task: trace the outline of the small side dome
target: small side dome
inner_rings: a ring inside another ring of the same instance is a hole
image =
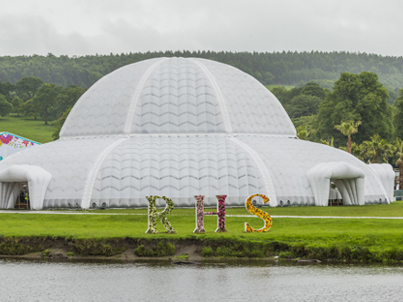
[[[280,103],[271,92],[255,79],[247,74],[231,66],[208,60],[193,58],[159,58],[140,62],[123,67],[103,77],[83,95],[74,107],[61,131],[61,137],[112,135],[119,134],[187,134],[196,133],[263,134],[295,136],[297,131]]]

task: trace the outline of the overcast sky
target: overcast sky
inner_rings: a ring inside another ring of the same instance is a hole
[[[174,50],[255,51],[261,52],[286,51],[343,51],[372,53],[391,56],[403,56],[403,0],[337,0],[283,0],[279,1],[265,0],[143,0],[0,0],[0,56],[9,55],[27,55],[52,53],[56,55],[82,55]]]

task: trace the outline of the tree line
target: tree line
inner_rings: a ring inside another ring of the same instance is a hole
[[[345,150],[363,161],[376,163],[387,162],[399,167],[403,176],[403,88],[392,105],[387,102],[390,98],[388,89],[380,82],[377,75],[372,72],[362,72],[357,74],[345,72],[341,74],[331,90],[322,87],[314,82],[310,82],[303,86],[288,90],[283,87],[275,87],[271,89],[283,105],[296,127],[298,138],[322,143]],[[403,177],[400,177],[401,187],[403,187]]]
[[[53,83],[45,83],[41,78],[35,77],[24,77],[14,84],[7,82],[4,83],[0,81],[0,116],[6,116],[10,113],[14,113],[18,115],[31,116],[36,120],[38,116],[44,119],[46,125],[49,122],[60,118],[66,110],[72,107],[86,90],[86,89],[73,84],[66,87],[58,86]]]
[[[394,93],[398,93],[398,89],[402,88],[403,78],[403,57],[393,57],[362,53],[338,52],[284,52],[225,52],[203,51],[173,51],[100,55],[91,55],[79,57],[74,56],[70,57],[65,55],[57,56],[50,54],[43,56],[36,55],[28,56],[0,56],[0,81],[15,83],[25,77],[39,77],[47,83],[51,83],[65,87],[71,85],[76,85],[87,89],[101,77],[122,66],[148,59],[160,57],[195,57],[213,60],[234,66],[253,76],[265,85],[279,84],[302,85],[307,82],[314,81],[318,82],[322,87],[331,88],[342,72],[357,73],[368,71],[378,74],[381,83]]]

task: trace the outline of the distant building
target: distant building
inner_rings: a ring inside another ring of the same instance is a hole
[[[20,136],[7,132],[0,132],[0,161],[4,159],[12,154],[16,153],[25,149],[36,145],[40,145],[40,143],[36,142]]]

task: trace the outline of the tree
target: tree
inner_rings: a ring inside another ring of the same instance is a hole
[[[308,130],[306,125],[302,125],[296,128],[297,132],[297,135],[299,139],[304,140],[308,140],[308,136],[310,135],[310,131]]]
[[[376,74],[371,72],[363,72],[359,74],[342,73],[339,79],[335,83],[333,92],[328,94],[319,107],[317,128],[317,138],[334,136],[335,140],[335,145],[340,146],[343,140],[341,133],[337,133],[335,126],[351,120],[362,121],[361,127],[355,138],[358,143],[369,139],[372,135],[378,134],[389,139],[392,132],[392,110],[387,101],[389,97],[387,89],[379,82]]]
[[[302,116],[309,116],[314,115],[317,113],[319,105],[320,104],[322,100],[318,97],[309,95],[304,95],[302,94],[295,97],[286,105],[284,107],[288,114],[290,118],[298,118]]]
[[[37,112],[45,119],[45,123],[47,126],[48,122],[49,112],[55,104],[56,103],[56,99],[59,93],[60,89],[60,87],[59,87],[54,84],[44,83],[39,89],[35,95],[33,99],[33,103],[35,112]]]
[[[12,83],[8,82],[2,83],[0,80],[0,94],[1,94],[5,97],[8,102],[10,102],[12,97],[11,96],[12,92],[14,91],[15,87]]]
[[[334,139],[333,137],[327,140],[325,140],[321,139],[320,142],[321,143],[329,146],[334,147]]]
[[[83,94],[83,93],[87,90],[83,88],[75,85],[71,85],[69,86],[61,89],[56,99],[56,113],[54,117],[52,118],[58,118],[63,115],[65,111],[74,106],[74,105],[77,101]]]
[[[301,94],[313,96],[317,97],[322,100],[325,98],[327,93],[330,93],[330,91],[331,90],[322,88],[318,83],[313,82],[309,82],[305,84],[301,91]]]
[[[33,98],[38,89],[39,89],[44,82],[43,80],[37,77],[33,77],[29,76],[31,77],[25,77],[21,79],[17,82],[15,87],[17,95],[25,102],[26,101]]]
[[[403,139],[403,89],[401,89],[400,92],[400,97],[396,99],[394,105],[395,103],[396,112],[394,116],[395,133],[397,137]]]
[[[399,167],[399,188],[402,189],[403,187],[403,141],[398,137],[395,142],[396,152],[396,156],[397,154],[398,158],[395,164]]]
[[[7,116],[12,110],[12,105],[8,102],[7,101],[5,96],[1,94],[0,95],[0,116]]]
[[[19,116],[19,114],[21,111],[21,107],[23,103],[23,101],[17,96],[15,97],[14,97],[12,101],[11,102],[11,103],[13,107],[13,112],[18,114],[16,115]]]
[[[364,141],[363,144],[364,152],[367,158],[368,158],[371,162],[373,158],[375,163],[379,163],[379,157],[382,153],[383,154],[382,159],[386,162],[387,162],[389,157],[393,155],[395,150],[395,147],[387,142],[386,140],[382,139],[380,135],[378,134],[374,134],[376,135],[372,136],[370,141]]]
[[[354,142],[352,142],[351,149],[351,154],[355,156],[357,158],[363,161],[364,161],[365,151],[364,144],[359,145]],[[344,147],[345,146],[342,146],[338,148],[344,151],[348,152],[348,146]]]
[[[68,108],[63,114],[57,121],[55,121],[56,130],[55,131],[52,135],[53,139],[56,140],[60,138],[59,134],[60,134],[61,129],[64,124],[64,123],[68,116],[72,108]]]
[[[352,134],[356,133],[358,132],[358,128],[361,123],[361,121],[353,122],[355,121],[351,120],[348,122],[343,122],[339,125],[335,125],[335,129],[339,130],[342,134],[348,137],[348,151],[351,155],[352,151],[352,143],[351,138]]]

